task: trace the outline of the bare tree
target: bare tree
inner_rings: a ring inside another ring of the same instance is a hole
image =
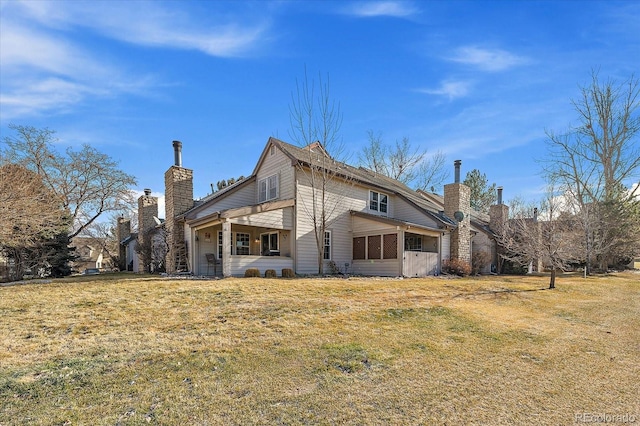
[[[551,270],[549,289],[555,288],[555,282],[558,271],[563,271],[571,264],[577,261],[576,245],[579,244],[580,235],[576,232],[575,217],[565,211],[563,200],[550,188],[542,202],[540,209],[520,202],[514,202],[510,207],[510,218],[494,231],[498,242],[501,248],[500,254],[503,258],[524,266],[538,264]]]
[[[55,235],[67,229],[68,223],[64,220],[65,212],[61,204],[49,188],[45,186],[40,176],[22,166],[15,164],[0,165],[0,246],[29,246],[44,237]]]
[[[486,174],[482,173],[477,169],[474,169],[467,173],[463,183],[471,188],[470,201],[471,207],[477,211],[488,213],[489,207],[495,203],[497,199],[496,192],[497,192],[495,183],[489,185]]]
[[[377,173],[390,177],[416,189],[434,192],[435,188],[441,186],[449,174],[445,170],[445,156],[439,151],[427,158],[427,151],[412,147],[409,138],[405,137],[400,141],[396,140],[395,146],[386,145],[383,141],[380,133],[375,134],[372,130],[368,130],[369,145],[364,147],[358,156],[361,165]]]
[[[5,142],[8,147],[5,154],[9,161],[21,165],[38,174],[46,187],[50,190],[68,213],[73,227],[69,237],[76,236],[93,223],[102,215],[109,212],[117,212],[134,205],[134,200],[129,190],[136,182],[134,177],[119,170],[115,161],[108,156],[87,145],[83,146],[81,150],[75,151],[69,148],[63,156],[54,150],[55,132],[48,129],[39,129],[29,126],[9,125],[17,133],[17,137],[6,137]]]
[[[579,118],[579,124],[561,135],[547,130],[549,155],[544,163],[544,171],[550,181],[558,182],[566,197],[574,201],[576,213],[582,217],[580,222],[584,240],[581,248],[588,272],[591,268],[591,264],[595,259],[603,269],[610,263],[615,252],[614,247],[638,247],[634,242],[640,238],[634,228],[626,228],[624,233],[617,232],[621,226],[620,220],[625,219],[624,211],[634,211],[634,206],[638,201],[638,186],[631,186],[640,180],[640,146],[637,142],[637,136],[640,130],[640,116],[638,112],[640,104],[640,87],[638,79],[633,76],[620,84],[613,80],[600,81],[597,71],[593,71],[590,85],[581,88],[581,97],[572,101]]]
[[[290,120],[291,128],[289,132],[291,139],[304,150],[306,159],[303,163],[298,163],[297,168],[309,188],[310,194],[297,198],[313,227],[317,253],[318,273],[322,275],[324,266],[324,240],[326,230],[337,217],[350,186],[350,179],[345,173],[344,158],[345,148],[339,135],[342,122],[340,106],[330,99],[330,89],[328,77],[325,82],[319,74],[317,88],[314,80],[309,80],[305,69],[303,82],[296,80],[296,90],[292,94],[290,106]],[[298,191],[302,190],[299,184]]]

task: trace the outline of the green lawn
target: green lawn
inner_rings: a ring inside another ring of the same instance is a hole
[[[269,279],[177,280],[125,275],[106,275],[0,288],[0,425],[30,424],[128,424],[269,424],[573,424],[581,413],[633,416],[640,423],[640,275],[631,273],[596,278],[559,277],[556,290],[546,290],[548,277],[489,277],[474,279]]]

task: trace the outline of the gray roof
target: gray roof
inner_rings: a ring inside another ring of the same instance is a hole
[[[458,222],[446,216],[439,206],[424,197],[401,182],[363,167],[355,167],[348,164],[333,160],[326,152],[320,143],[316,142],[315,144],[310,145],[316,154],[316,159],[323,155],[325,156],[324,161],[318,161],[318,165],[322,165],[330,169],[335,173],[363,184],[379,188],[387,192],[392,193],[402,198],[438,222],[451,227],[456,227]],[[287,143],[272,137],[269,141],[278,147],[295,162],[304,165],[309,165],[314,158],[310,155],[308,147],[301,148]]]

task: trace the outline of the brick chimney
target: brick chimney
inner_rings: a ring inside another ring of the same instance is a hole
[[[150,245],[151,239],[150,231],[154,229],[157,223],[155,218],[158,218],[158,197],[151,196],[151,189],[145,189],[143,195],[138,198],[138,241],[140,245],[145,246]],[[145,265],[145,256],[138,256],[139,262],[139,271],[150,272],[150,265]],[[151,260],[148,258],[147,262]]]
[[[497,204],[490,206],[489,213],[490,220],[489,225],[490,229],[495,233],[500,233],[503,225],[508,219],[508,212],[509,208],[503,202],[503,187],[501,186],[497,188]]]
[[[183,220],[178,220],[175,218],[193,207],[193,171],[182,167],[182,143],[179,141],[173,141],[174,155],[174,164],[165,173],[165,229],[167,233],[167,242],[169,249],[166,261],[166,268],[168,273],[173,273],[177,272],[177,259],[179,247],[185,245],[184,224]]]
[[[457,226],[451,233],[451,258],[471,262],[471,243],[470,214],[471,210],[470,203],[470,188],[462,183],[460,183],[460,174],[461,160],[455,160],[454,165],[455,177],[454,182],[444,186],[444,202],[445,214],[456,222]]]
[[[116,236],[118,243],[118,268],[122,271],[127,270],[126,259],[126,247],[120,243],[131,235],[131,221],[121,216],[117,218]]]

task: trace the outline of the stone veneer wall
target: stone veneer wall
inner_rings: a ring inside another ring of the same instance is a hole
[[[465,261],[471,264],[471,248],[470,225],[470,195],[471,191],[469,187],[461,183],[452,183],[444,186],[444,201],[445,213],[449,218],[454,219],[454,212],[461,211],[464,215],[463,221],[459,222],[457,228],[452,231],[451,236],[451,258]]]
[[[138,240],[141,245],[145,246],[150,244],[150,236],[148,231],[154,228],[157,224],[155,218],[158,217],[158,197],[151,196],[150,190],[145,190],[145,194],[138,198]],[[148,272],[149,265],[144,265],[144,256],[139,256],[139,271]]]
[[[489,225],[490,229],[496,234],[500,234],[502,227],[506,222],[508,218],[509,207],[503,204],[497,204],[495,205],[491,205],[489,211],[490,220]]]
[[[167,242],[169,249],[166,261],[166,266],[167,272],[172,273],[176,272],[176,247],[185,241],[183,221],[176,221],[176,216],[180,215],[193,207],[193,171],[179,166],[174,165],[169,168],[165,174],[165,229],[167,233]]]
[[[120,270],[126,270],[126,247],[120,244],[123,240],[131,235],[131,221],[120,216],[117,220],[116,236],[118,243],[118,259],[119,263],[118,266]]]

